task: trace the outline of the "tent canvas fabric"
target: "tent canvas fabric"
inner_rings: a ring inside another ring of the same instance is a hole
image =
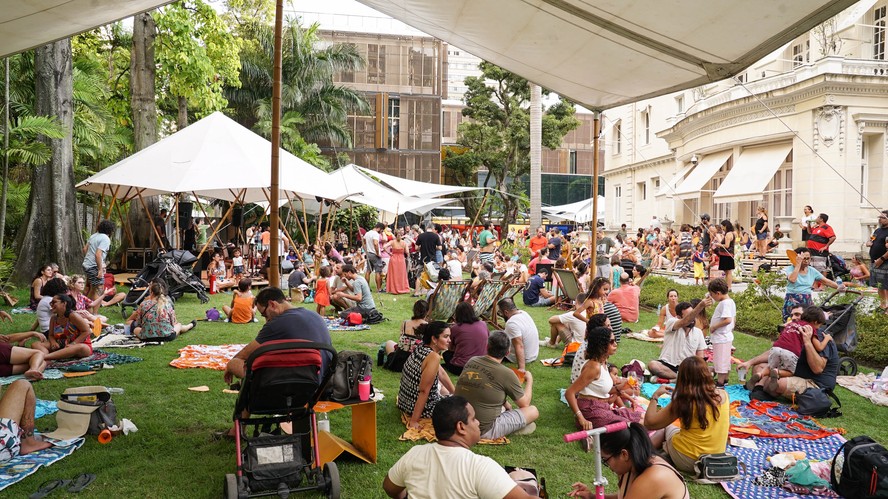
[[[379,172],[355,165],[356,170],[368,176],[371,176],[390,188],[395,190],[406,196],[419,197],[433,197],[477,190],[482,190],[482,188],[476,187],[466,187],[446,185],[416,181],[390,175]]]
[[[793,39],[856,3],[852,0],[687,0],[678,4],[653,0],[580,2],[575,0],[537,0],[518,2],[510,0],[358,0],[364,4],[476,56],[502,67],[591,109],[604,109],[721,80],[738,73]]]
[[[552,218],[557,218],[561,220],[568,220],[580,223],[587,223],[591,221],[591,215],[593,200],[589,199],[569,204],[546,207],[541,210]],[[602,219],[605,214],[605,198],[599,195],[598,204],[598,220]]]
[[[380,210],[392,213],[399,213],[412,212],[422,214],[427,212],[436,207],[445,205],[453,201],[452,199],[430,199],[429,197],[421,198],[406,196],[379,183],[362,172],[357,166],[352,164],[329,173],[326,181],[328,186],[338,192],[340,196],[350,202],[372,206]]]

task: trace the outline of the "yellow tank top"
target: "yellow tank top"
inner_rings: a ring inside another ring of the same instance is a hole
[[[708,425],[706,430],[701,430],[695,414],[691,428],[681,428],[680,432],[673,437],[672,446],[681,453],[695,460],[702,454],[717,453],[725,453],[730,423],[730,404],[727,394],[723,391],[719,391],[722,398],[722,402],[719,407],[719,419],[714,421],[713,412],[709,410],[707,416]]]

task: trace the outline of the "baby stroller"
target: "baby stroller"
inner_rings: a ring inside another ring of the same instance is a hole
[[[312,490],[322,491],[329,498],[340,498],[340,485],[338,469],[333,461],[320,468],[320,452],[314,407],[335,370],[337,354],[331,346],[302,340],[276,340],[265,343],[247,358],[245,366],[246,371],[235,407],[234,414],[237,472],[225,475],[224,496],[230,499],[278,495],[285,499],[290,493]],[[292,434],[282,433],[280,425],[285,422],[292,422]],[[323,369],[322,356],[329,356]],[[247,427],[254,427],[249,433]]]
[[[842,304],[829,304],[840,292],[836,291],[830,293],[820,307],[827,316],[826,324],[821,329],[822,333],[832,335],[840,354],[850,354],[856,349],[858,341],[855,315],[857,306],[863,298],[862,293],[852,290],[846,290],[845,293],[857,294],[857,298],[850,303]],[[857,375],[858,367],[857,362],[849,356],[842,356],[840,360],[840,374],[852,376]]]
[[[175,250],[160,253],[155,260],[145,266],[135,277],[129,280],[130,290],[121,303],[123,317],[127,318],[126,307],[136,308],[148,294],[148,287],[153,280],[159,279],[165,282],[167,286],[167,292],[172,300],[177,300],[186,292],[195,292],[202,303],[209,301],[209,297],[203,284],[198,277],[191,272],[191,266],[198,260],[193,254],[185,250]]]

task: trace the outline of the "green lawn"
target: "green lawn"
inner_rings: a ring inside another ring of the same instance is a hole
[[[200,498],[221,496],[224,475],[234,471],[234,443],[211,441],[210,433],[230,426],[234,395],[221,393],[224,387],[221,372],[199,369],[179,370],[167,364],[177,356],[177,350],[187,344],[245,343],[254,338],[261,324],[239,325],[200,322],[197,328],[171,344],[121,352],[145,358],[141,363],[125,365],[84,378],[40,381],[34,385],[39,398],[55,400],[66,387],[94,384],[125,388],[124,394],[114,396],[120,417],[131,419],[140,429],[136,434],[115,438],[109,445],[100,445],[93,436],[75,454],[5,490],[4,497],[26,497],[48,479],[71,478],[84,471],[98,474],[97,480],[77,497],[113,497]],[[591,483],[593,471],[591,456],[582,452],[577,444],[563,444],[561,435],[574,429],[571,411],[558,400],[558,389],[566,386],[570,374],[567,368],[552,369],[535,362],[531,368],[535,377],[534,400],[542,415],[534,435],[515,437],[509,446],[477,446],[474,450],[507,465],[534,467],[546,478],[552,497],[564,497],[575,480]],[[385,400],[378,405],[379,462],[375,466],[345,458],[339,460],[344,498],[385,497],[380,486],[388,468],[414,444],[396,440],[403,429],[394,403],[400,375],[376,368],[373,375],[374,385],[385,393]],[[400,320],[407,318],[413,302],[409,297],[376,296],[380,309],[389,321],[362,332],[332,332],[336,349],[361,349],[376,357],[377,345],[388,339],[396,339]],[[858,396],[839,388],[845,416],[828,422],[846,428],[850,436],[868,434],[879,441],[888,442],[888,426],[872,423],[888,419],[888,408],[875,406]],[[181,321],[202,317],[209,306],[220,307],[230,301],[230,295],[214,295],[210,304],[201,305],[192,294],[177,303],[177,312]],[[656,357],[658,345],[624,339],[613,362],[620,365],[634,358],[646,360]],[[767,340],[740,334],[735,342],[737,356],[744,359],[769,347]],[[334,413],[331,422],[332,432],[346,437],[350,432],[348,414]],[[720,487],[691,485],[691,497],[727,497]],[[13,326],[3,323],[1,332],[25,330],[34,317],[17,315]],[[548,331],[546,320],[552,313],[544,309],[529,310],[542,331]],[[54,416],[39,419],[36,426],[43,431],[55,428]],[[633,326],[637,331],[654,323],[653,313],[643,313],[640,323]],[[205,393],[191,392],[186,388],[205,384],[212,389]],[[543,348],[543,356],[553,357],[559,352]],[[613,474],[609,491],[615,490]],[[120,313],[114,312],[112,321],[117,321]],[[65,493],[56,493],[51,497],[66,497]]]

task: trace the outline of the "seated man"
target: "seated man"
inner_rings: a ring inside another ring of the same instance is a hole
[[[388,497],[402,499],[408,496],[413,499],[468,499],[472,498],[491,499],[528,499],[532,497],[521,489],[495,461],[488,457],[475,454],[469,449],[481,439],[480,422],[476,419],[474,408],[462,396],[452,396],[443,399],[436,405],[432,415],[432,422],[438,442],[414,446],[394,464],[383,481],[383,488]]]
[[[523,300],[525,305],[539,307],[548,306],[555,302],[555,296],[544,287],[550,271],[546,268],[540,268],[537,274],[530,278],[526,287],[523,293]]]
[[[466,363],[456,384],[455,395],[465,397],[476,410],[476,416],[480,423],[481,439],[495,439],[511,434],[531,434],[535,428],[535,421],[539,416],[539,411],[535,406],[531,405],[533,378],[529,371],[525,373],[526,385],[523,389],[515,371],[501,364],[503,359],[509,351],[510,341],[502,331],[493,331],[488,338],[487,347],[487,355],[474,357]],[[513,399],[518,408],[512,409],[507,399]]]
[[[673,380],[677,378],[678,365],[685,359],[695,355],[704,359],[706,347],[705,339],[700,329],[695,326],[696,318],[705,307],[713,303],[708,296],[705,300],[701,300],[694,308],[689,302],[682,302],[676,305],[677,318],[668,319],[664,326],[664,341],[659,359],[650,361],[647,366],[652,375],[662,378]]]
[[[587,297],[587,293],[579,293],[575,300],[575,306],[572,310],[565,313],[552,316],[548,320],[550,327],[550,340],[541,340],[541,346],[545,346],[554,349],[561,340],[565,345],[575,342],[580,342],[584,341],[587,324],[586,322],[574,316],[574,312],[583,304]]]
[[[339,308],[351,301],[356,304],[346,310],[360,312],[363,316],[377,308],[371,292],[370,287],[365,278],[358,274],[354,266],[347,264],[342,266],[342,282],[346,289],[341,291],[337,291],[331,295],[331,301]]]
[[[838,350],[834,341],[830,340],[822,351],[818,352],[813,343],[813,337],[823,342],[824,334],[818,330],[826,321],[825,315],[819,307],[811,306],[805,309],[800,319],[809,323],[801,328],[803,350],[798,359],[794,376],[781,378],[774,380],[770,379],[768,362],[770,349],[749,360],[738,365],[738,369],[745,368],[752,372],[749,384],[752,388],[751,399],[768,399],[772,397],[781,397],[791,400],[793,395],[802,393],[809,388],[834,388],[840,365]]]
[[[303,303],[305,298],[305,294],[310,290],[310,286],[316,279],[308,275],[304,265],[301,261],[295,261],[293,270],[288,277],[288,285],[290,297],[292,303]],[[334,288],[329,286],[331,292]]]
[[[337,263],[333,265],[333,274],[328,283],[328,287],[331,298],[331,303],[337,312],[354,307],[356,302],[347,298],[345,298],[343,294],[348,288],[343,279],[342,274],[342,270],[343,264]]]
[[[525,371],[527,364],[536,360],[539,353],[539,333],[533,320],[527,312],[518,309],[512,299],[504,298],[497,303],[497,313],[506,320],[505,331],[511,342],[511,354],[507,355],[507,361],[517,363],[519,371]]]
[[[34,437],[34,427],[36,398],[30,382],[23,380],[17,380],[8,387],[0,398],[0,464],[20,455],[24,455],[50,447],[51,443],[40,440]]]
[[[636,283],[627,272],[620,274],[620,286],[609,293],[608,297],[608,301],[614,304],[619,309],[621,317],[624,322],[634,323],[638,321],[639,315],[639,298],[641,289],[641,285],[649,273],[645,273]]]

